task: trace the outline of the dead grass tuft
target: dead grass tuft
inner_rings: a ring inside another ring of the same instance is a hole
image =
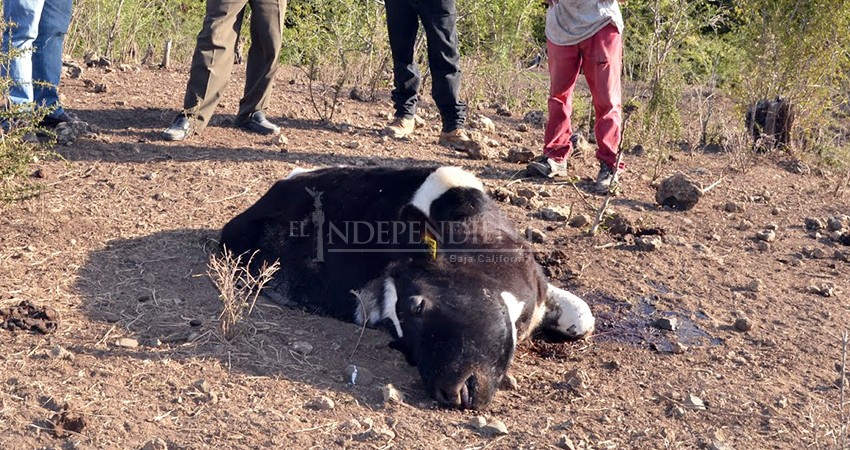
[[[219,292],[219,298],[222,303],[222,310],[219,320],[219,327],[224,340],[231,341],[241,333],[242,329],[240,325],[243,319],[250,315],[263,288],[272,278],[279,268],[277,261],[270,265],[264,261],[255,275],[251,270],[256,252],[252,253],[243,264],[243,259],[248,253],[234,256],[229,249],[224,248],[220,254],[212,255],[208,264],[208,275]]]

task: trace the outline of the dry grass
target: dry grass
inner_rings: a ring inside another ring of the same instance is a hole
[[[219,318],[219,328],[225,340],[231,341],[241,333],[242,328],[240,324],[244,318],[250,315],[263,288],[272,278],[279,268],[277,261],[270,265],[264,261],[256,274],[252,273],[251,269],[256,252],[252,253],[243,264],[243,259],[248,253],[234,256],[229,249],[223,248],[221,254],[211,256],[208,266],[208,275],[219,292],[219,298],[222,303],[222,311]]]

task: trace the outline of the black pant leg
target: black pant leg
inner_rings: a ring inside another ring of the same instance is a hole
[[[461,77],[459,45],[456,23],[457,19],[456,0],[423,0],[418,3],[418,7],[427,39],[429,64],[432,75],[432,96],[441,114],[443,123],[443,131],[451,131],[463,125],[466,117],[466,106],[459,98],[459,94]]]
[[[414,48],[419,25],[419,19],[416,11],[411,4],[410,0],[385,0],[386,15],[389,41],[393,62],[393,74],[394,88],[392,92],[392,98],[395,108],[395,116],[409,118],[413,117],[416,111],[417,97],[421,79],[419,71],[414,59]]]

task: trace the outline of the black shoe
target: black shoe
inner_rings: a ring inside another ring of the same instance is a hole
[[[175,118],[170,127],[163,131],[163,139],[171,141],[181,141],[189,137],[194,133],[194,129],[192,125],[193,118],[184,114],[180,114]]]
[[[246,121],[236,123],[237,126],[248,131],[268,135],[276,135],[280,133],[280,128],[268,120],[267,120],[262,111],[256,111],[250,115],[248,120]]]
[[[60,124],[65,123],[76,122],[80,120],[73,114],[66,111],[64,111],[60,114],[55,116],[51,115],[45,116],[41,121],[39,125],[45,128],[54,128]]]
[[[568,175],[568,168],[566,160],[559,162],[545,156],[540,156],[527,165],[527,173],[531,176],[539,176],[551,178],[560,177],[564,177]]]
[[[596,180],[596,192],[600,194],[606,194],[617,187],[618,179],[619,174],[614,172],[613,168],[609,166],[604,162],[600,162],[600,168]]]

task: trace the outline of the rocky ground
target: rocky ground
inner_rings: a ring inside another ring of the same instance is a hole
[[[61,132],[57,158],[38,162],[32,178],[44,186],[42,195],[0,209],[0,448],[198,449],[202,448],[691,449],[848,449],[841,435],[850,405],[841,406],[841,335],[850,328],[850,229],[848,191],[842,172],[782,153],[755,154],[739,145],[711,153],[683,148],[662,161],[650,148],[627,152],[622,194],[610,202],[614,216],[595,237],[587,232],[603,199],[590,193],[596,168],[591,149],[576,155],[570,163],[574,178],[552,182],[525,178],[521,161],[541,147],[540,115],[492,105],[473,105],[484,150],[477,160],[436,145],[439,125],[433,107],[423,107],[424,122],[411,140],[389,141],[377,134],[390,112],[386,89],[377,103],[344,99],[330,127],[319,123],[310,107],[306,81],[298,70],[282,70],[267,115],[283,126],[285,140],[256,136],[231,127],[244,75],[237,72],[212,126],[203,135],[181,143],[158,140],[182,100],[187,72],[121,68],[89,68],[63,84],[66,105],[91,126]],[[517,383],[499,392],[487,412],[441,410],[423,392],[417,374],[380,332],[260,301],[240,337],[229,343],[218,334],[219,302],[206,265],[220,227],[296,166],[458,164],[479,175],[538,250],[538,259],[554,281],[587,299],[598,318],[598,330],[590,340],[563,344],[539,337],[520,346],[511,371]],[[352,366],[357,366],[357,382],[350,385]]]

